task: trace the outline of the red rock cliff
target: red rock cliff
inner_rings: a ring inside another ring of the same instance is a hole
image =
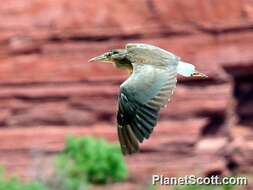
[[[233,171],[248,173],[252,171],[253,141],[253,52],[253,0],[208,0],[204,1],[198,0],[130,0],[120,1],[116,0],[70,1],[66,0],[22,1],[7,0],[0,7],[0,123],[2,127],[0,131],[0,162],[19,175],[30,177],[34,175],[37,155],[36,152],[42,152],[44,157],[51,157],[50,153],[58,151],[63,147],[64,134],[71,133],[82,135],[95,135],[108,138],[114,142],[117,138],[114,126],[118,86],[127,76],[125,72],[116,70],[109,65],[101,63],[87,63],[88,59],[111,48],[123,47],[127,42],[140,42],[153,44],[173,52],[188,62],[195,64],[199,70],[207,74],[210,78],[200,81],[180,78],[178,86],[170,104],[161,114],[161,120],[150,139],[143,144],[141,153],[127,159],[130,169],[131,183],[149,178],[151,173],[157,173],[169,175],[182,175],[195,173],[208,176],[211,172],[226,173]]]

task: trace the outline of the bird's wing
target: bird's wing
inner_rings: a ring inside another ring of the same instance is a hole
[[[128,43],[126,46],[127,54],[127,58],[133,63],[141,63],[153,65],[158,66],[163,66],[167,67],[168,65],[177,64],[180,59],[181,58],[177,56],[170,52],[155,46],[147,44],[137,43]]]
[[[153,129],[157,122],[159,115],[160,108],[166,105],[172,95],[176,85],[177,64],[170,64],[165,67],[161,67],[154,65],[133,63],[133,72],[131,76],[122,84],[120,88],[119,101],[119,106],[117,116],[119,141],[120,141],[122,152],[125,154],[131,154],[137,152],[139,148],[138,145],[138,141],[141,142],[149,137]]]

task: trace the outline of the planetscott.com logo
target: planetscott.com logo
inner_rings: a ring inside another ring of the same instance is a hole
[[[194,175],[187,176],[181,177],[168,177],[161,175],[152,175],[152,184],[155,185],[157,184],[162,185],[240,185],[245,186],[248,184],[248,180],[247,177],[221,177],[217,176],[207,177],[198,177]]]

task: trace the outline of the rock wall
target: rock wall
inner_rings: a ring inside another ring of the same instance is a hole
[[[76,1],[60,0],[49,0],[39,1],[27,0],[19,1],[9,0],[0,5],[0,137],[1,163],[13,172],[25,177],[33,177],[39,155],[43,154],[43,159],[62,149],[65,134],[69,133],[101,136],[113,141],[117,140],[115,126],[115,115],[119,85],[128,75],[123,71],[119,71],[107,64],[99,63],[87,63],[88,59],[109,49],[122,47],[129,42],[140,42],[153,44],[169,50],[188,62],[194,63],[199,70],[207,74],[210,78],[203,80],[179,78],[179,84],[169,106],[162,111],[161,120],[150,139],[144,143],[140,154],[126,158],[130,168],[131,184],[149,178],[151,173],[162,173],[168,175],[176,175],[193,174],[208,175],[214,172],[222,173],[237,172],[249,173],[253,171],[253,131],[253,82],[253,0],[191,0],[187,1],[183,0],[127,0],[123,1],[111,0]]]

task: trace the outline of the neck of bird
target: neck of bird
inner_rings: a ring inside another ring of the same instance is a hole
[[[125,58],[126,59],[116,60],[115,59],[114,64],[117,68],[122,69],[127,69],[131,74],[133,70],[133,67],[130,61]]]

